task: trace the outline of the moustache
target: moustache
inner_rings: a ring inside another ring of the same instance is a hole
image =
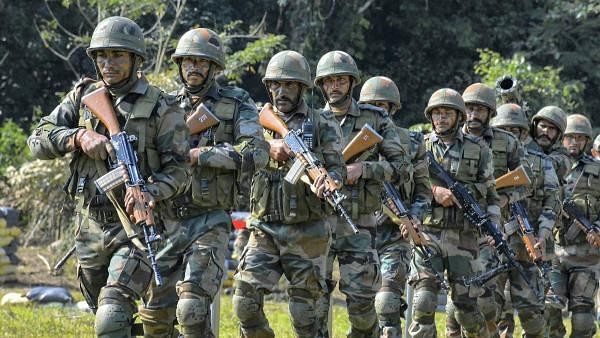
[[[187,74],[189,76],[193,76],[204,77],[204,74],[200,72],[194,71],[188,71]]]
[[[286,96],[277,96],[275,99],[275,101],[284,101],[291,102],[292,100]]]
[[[542,135],[538,135],[538,139],[542,139],[543,138],[549,141],[551,141],[551,140],[547,135],[543,134]]]

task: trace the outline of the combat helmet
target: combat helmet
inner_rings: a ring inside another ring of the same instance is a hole
[[[225,69],[225,56],[221,40],[217,33],[207,28],[197,28],[187,31],[179,40],[175,51],[170,58],[178,64],[182,58],[188,56],[195,57],[199,57],[213,62],[221,68],[219,69]]]
[[[464,121],[466,117],[466,107],[464,102],[460,94],[456,91],[452,89],[448,88],[442,88],[433,93],[428,102],[428,104],[424,112],[425,115],[428,120],[431,121],[431,110],[437,107],[449,107],[455,109],[460,113],[460,117]],[[460,121],[461,120],[457,121],[457,126]]]
[[[90,45],[86,50],[87,55],[94,60],[94,52],[103,49],[113,49],[124,50],[140,56],[143,60],[146,56],[146,51],[143,33],[140,27],[133,21],[125,17],[117,16],[113,16],[105,19],[100,22],[95,29],[91,38]]]
[[[584,134],[588,139],[588,143],[592,138],[593,133],[591,124],[589,120],[586,116],[579,114],[572,114],[567,117],[567,122],[566,127],[564,133],[565,135],[572,134]]]
[[[401,108],[400,94],[399,90],[393,80],[383,76],[376,76],[368,79],[362,86],[360,94],[359,102],[382,101],[393,103],[392,111],[394,111]]]
[[[265,75],[262,79],[263,84],[267,85],[267,81],[295,81],[299,82],[308,88],[312,87],[310,68],[306,58],[298,52],[290,50],[285,50],[276,54],[270,59],[266,68]]]
[[[482,83],[474,83],[467,87],[463,93],[462,97],[465,104],[471,103],[475,104],[479,104],[484,106],[490,109],[490,115],[488,120],[496,115],[496,97],[494,89],[489,87]]]
[[[529,122],[525,114],[525,113],[519,105],[512,103],[507,103],[502,105],[497,108],[497,115],[490,120],[490,125],[496,127],[516,127],[529,131]]]
[[[316,75],[314,82],[315,86],[320,86],[323,78],[334,75],[349,75],[353,80],[353,85],[357,85],[360,81],[358,68],[353,58],[347,53],[343,51],[330,51],[322,56],[317,64]]]
[[[543,119],[547,120],[555,125],[559,130],[561,135],[564,134],[567,122],[566,114],[562,109],[556,106],[546,106],[541,109],[533,116],[532,121],[532,128],[534,130],[539,120]]]

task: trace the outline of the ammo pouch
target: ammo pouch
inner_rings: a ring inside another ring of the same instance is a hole
[[[263,169],[254,174],[251,188],[250,197],[252,216],[264,222],[279,222],[287,224],[293,224],[322,218],[326,215],[324,207],[322,203],[310,189],[310,186],[299,180],[294,186],[283,179],[286,173],[284,170],[269,170]]]
[[[235,171],[214,168],[202,166],[203,167],[194,167],[191,185],[191,206],[204,209],[203,212],[218,209],[228,210],[232,208],[234,204],[234,199],[237,193],[236,184],[236,175]]]
[[[381,206],[381,198],[382,184],[376,180],[370,179],[367,180],[360,178],[355,185],[350,186],[350,185],[343,186],[342,191],[348,198],[343,201],[343,205],[350,214],[350,215],[354,220],[358,219],[359,215],[368,214],[372,214],[376,211],[380,210]]]

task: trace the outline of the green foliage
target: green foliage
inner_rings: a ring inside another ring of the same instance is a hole
[[[180,89],[180,84],[178,72],[178,68],[175,64],[171,63],[169,67],[163,70],[158,73],[150,73],[146,75],[150,83],[160,88],[164,91],[168,93]]]
[[[524,101],[527,101],[534,110],[538,110],[544,106],[551,105],[556,105],[562,107],[569,113],[576,112],[580,112],[583,107],[582,93],[585,87],[581,81],[575,80],[566,82],[561,80],[561,68],[556,68],[551,66],[537,67],[527,60],[522,53],[517,53],[507,60],[500,55],[501,54],[488,49],[478,49],[479,55],[479,61],[476,62],[474,68],[476,74],[480,75],[485,83],[493,87],[496,85],[496,80],[504,75],[509,74],[516,78],[520,84]]]
[[[3,176],[9,166],[19,167],[24,162],[31,159],[31,156],[27,144],[27,134],[22,128],[11,119],[7,119],[0,126],[0,176]]]
[[[286,36],[280,35],[269,34],[256,40],[248,43],[244,49],[236,52],[227,57],[225,74],[230,81],[240,82],[243,74],[247,72],[253,74],[257,72],[255,67],[259,62],[267,60],[285,46],[283,42]]]

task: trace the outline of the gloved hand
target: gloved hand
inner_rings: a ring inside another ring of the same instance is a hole
[[[95,160],[106,160],[108,155],[112,150],[112,146],[109,140],[106,136],[100,134],[92,130],[86,129],[80,129],[75,136],[75,146],[83,151],[86,155]]]

